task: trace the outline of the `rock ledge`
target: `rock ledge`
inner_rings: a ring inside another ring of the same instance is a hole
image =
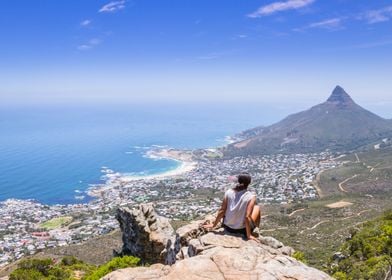
[[[120,209],[117,216],[123,231],[124,249],[138,256],[146,255],[143,248],[150,254],[148,260],[154,260],[159,263],[146,267],[140,267],[123,269],[110,273],[102,279],[107,280],[138,280],[155,279],[176,280],[185,279],[189,280],[204,279],[212,279],[221,280],[230,279],[253,280],[259,279],[266,280],[286,279],[295,280],[312,280],[333,279],[317,269],[311,268],[291,257],[293,249],[284,245],[272,237],[260,237],[260,243],[253,241],[246,241],[238,236],[229,235],[222,230],[206,233],[199,225],[206,220],[194,222],[184,227],[178,229],[175,234],[171,227],[167,226],[165,219],[157,216],[151,205],[141,205],[138,210]],[[143,240],[135,240],[139,227],[147,229],[141,236]],[[154,222],[152,228],[148,226],[148,222],[142,220],[143,215]],[[148,240],[148,236],[154,237],[154,249],[151,251],[151,244]],[[157,241],[156,235],[163,237],[161,241]],[[159,233],[165,232],[165,234],[154,234],[155,229]],[[163,221],[163,232],[159,221]],[[131,241],[138,245],[126,244]],[[130,219],[136,215],[140,219]],[[128,224],[131,220],[136,223]],[[170,236],[170,228],[172,232]]]

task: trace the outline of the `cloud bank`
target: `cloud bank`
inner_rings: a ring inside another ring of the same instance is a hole
[[[113,1],[103,6],[99,11],[101,13],[113,13],[125,8],[125,5],[126,1],[124,0],[120,0],[122,1]]]
[[[388,6],[381,9],[375,10],[371,10],[363,14],[360,18],[365,20],[370,24],[378,23],[381,22],[385,22],[391,20],[392,16],[392,6]]]
[[[313,3],[316,0],[287,0],[289,1],[279,2],[274,2],[270,4],[260,7],[259,9],[252,13],[247,16],[251,18],[256,18],[264,16],[267,16],[275,13],[284,11],[289,10],[293,10],[302,8],[307,6]]]

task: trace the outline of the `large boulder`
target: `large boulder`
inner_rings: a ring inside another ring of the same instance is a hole
[[[165,264],[173,264],[176,260],[176,255],[180,249],[179,239],[177,237],[168,219],[158,215],[151,204],[141,204],[138,208],[130,209],[126,207],[117,209],[116,217],[119,222],[122,233],[123,246],[122,250],[122,254],[126,254],[140,257],[144,262],[153,263],[157,262]]]
[[[123,231],[124,251],[140,257],[144,260],[150,262],[161,262],[147,267],[141,267],[122,269],[111,273],[101,279],[108,280],[139,280],[152,279],[173,280],[226,279],[257,280],[281,280],[285,279],[298,280],[316,280],[333,279],[326,274],[316,269],[307,266],[291,257],[293,249],[284,245],[272,237],[260,237],[260,242],[244,240],[241,236],[231,235],[221,229],[208,233],[199,226],[207,221],[197,221],[178,229],[175,234],[167,219],[157,216],[150,203],[133,210],[121,209],[116,213]]]

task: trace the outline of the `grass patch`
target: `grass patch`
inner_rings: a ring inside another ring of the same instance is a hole
[[[40,227],[45,229],[48,230],[52,230],[58,228],[59,228],[68,224],[71,222],[72,222],[73,218],[69,216],[66,216],[62,217],[54,218],[45,222],[41,224],[40,223]]]

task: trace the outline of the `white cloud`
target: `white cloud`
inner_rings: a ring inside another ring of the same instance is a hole
[[[329,19],[318,22],[313,23],[309,24],[308,28],[318,28],[333,29],[337,29],[341,27],[342,18],[333,18],[331,19]]]
[[[90,40],[86,43],[78,46],[77,49],[81,51],[86,51],[91,49],[100,44],[101,44],[102,41],[100,39],[94,38]]]
[[[259,9],[252,13],[247,16],[251,18],[256,18],[264,16],[266,16],[279,12],[288,10],[299,9],[307,6],[313,3],[316,0],[287,0],[289,1],[279,2],[274,2],[270,4],[260,7]]]
[[[85,20],[83,20],[80,24],[81,26],[86,27],[90,25],[92,21],[87,19]]]
[[[101,43],[101,40],[96,38],[94,38],[90,40],[89,43],[91,45],[97,45]]]
[[[125,0],[122,0],[118,1],[113,1],[103,6],[99,11],[100,13],[104,12],[106,13],[113,12],[117,12],[117,11],[125,8],[125,4],[126,2]]]
[[[88,50],[92,48],[92,46],[85,44],[81,44],[83,45],[80,45],[76,48],[79,50],[83,51]]]
[[[324,20],[317,22],[311,23],[306,26],[300,28],[296,28],[292,30],[294,31],[299,32],[302,32],[308,29],[319,28],[331,30],[338,30],[343,28],[342,25],[342,21],[347,18],[345,17],[341,17],[343,18],[333,18]]]
[[[376,10],[372,10],[368,11],[360,16],[360,19],[364,19],[365,20],[370,24],[371,24],[388,21],[392,19],[392,6],[389,6],[384,8]]]

